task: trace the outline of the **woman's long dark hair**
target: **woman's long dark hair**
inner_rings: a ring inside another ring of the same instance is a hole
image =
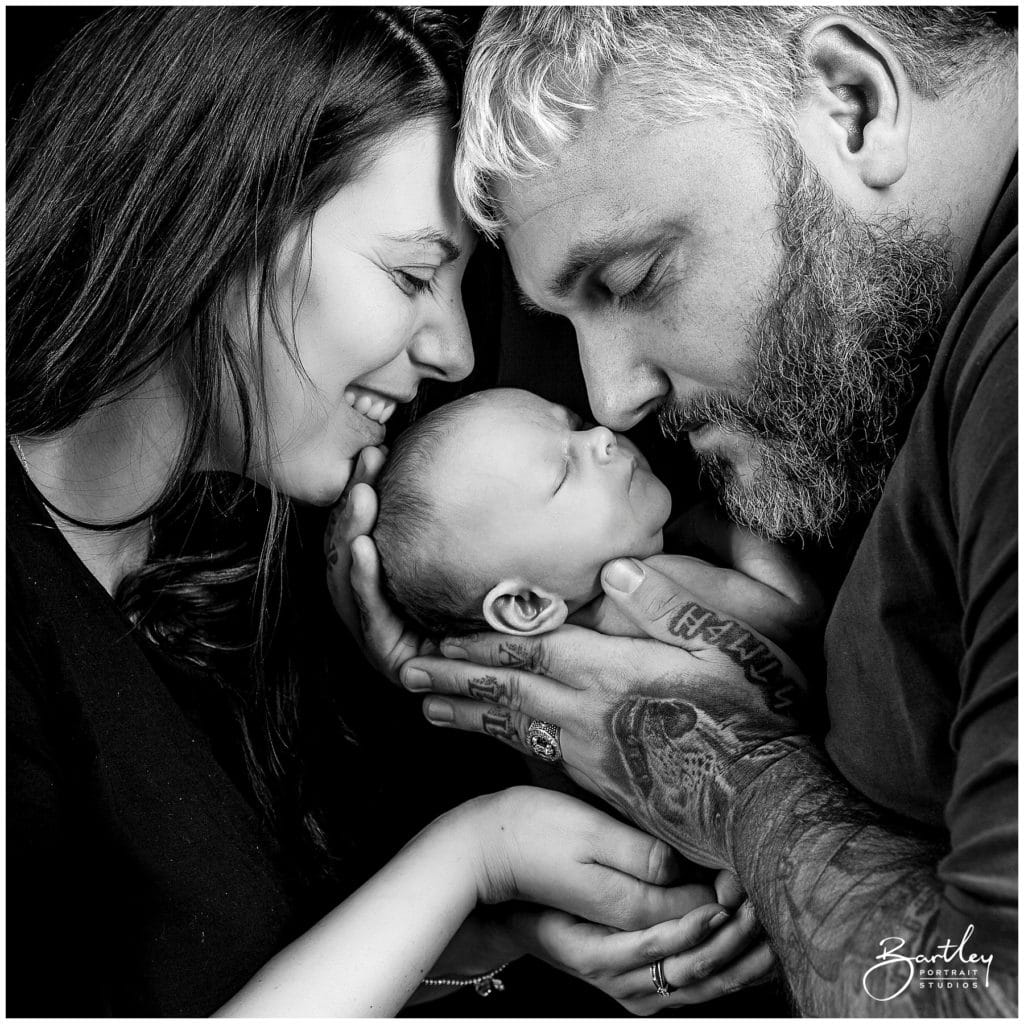
[[[270,444],[261,367],[262,314],[247,338],[226,331],[226,289],[241,276],[258,282],[258,305],[286,340],[272,287],[284,239],[363,169],[393,132],[424,117],[455,127],[462,52],[452,18],[433,10],[390,8],[120,8],[94,21],[76,37],[30,96],[8,142],[7,434],[41,437],[63,431],[96,406],[128,393],[158,367],[166,367],[180,385],[188,415],[180,455],[163,494],[142,516],[154,515],[158,539],[147,565],[123,581],[116,597],[145,635],[176,660],[207,670],[230,694],[250,780],[261,804],[277,821],[292,804],[314,846],[326,845],[315,814],[301,808],[290,777],[300,666],[292,657],[266,655],[286,584],[280,552],[289,530],[289,502],[269,494],[256,546],[229,542],[187,558],[178,546],[199,503],[227,521],[238,507],[242,484],[232,494],[197,471],[220,424],[221,409],[238,401],[245,465]]]

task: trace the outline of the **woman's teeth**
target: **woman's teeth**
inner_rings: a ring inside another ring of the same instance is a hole
[[[394,412],[397,404],[391,400],[365,392],[357,393],[350,389],[345,391],[345,397],[348,402],[357,412],[378,423],[385,424]]]

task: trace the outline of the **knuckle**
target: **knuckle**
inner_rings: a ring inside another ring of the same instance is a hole
[[[523,716],[514,716],[514,731],[518,738],[519,743],[525,747],[528,747],[528,724],[526,720]]]
[[[737,993],[741,991],[754,981],[749,981],[739,978],[732,978],[723,981],[719,988],[722,995],[729,995]]]
[[[523,689],[521,676],[517,673],[512,673],[507,680],[506,695],[507,706],[512,710],[518,712],[522,710],[523,702]]]
[[[700,981],[709,978],[714,972],[716,966],[713,960],[706,956],[695,956],[692,962],[688,973],[691,981]]]
[[[667,881],[671,877],[674,858],[669,847],[665,844],[656,841],[652,843],[648,858],[648,879],[656,884]]]
[[[670,591],[656,591],[648,595],[644,603],[646,611],[652,620],[657,620],[663,618],[671,614],[682,602],[679,595]]]
[[[641,942],[639,949],[639,955],[645,962],[652,963],[661,960],[667,955],[667,952],[662,944],[653,938],[648,938]]]
[[[520,639],[502,641],[499,647],[499,661],[503,666],[522,669],[529,672],[544,674],[545,659],[543,653],[543,645],[539,642],[530,642]]]

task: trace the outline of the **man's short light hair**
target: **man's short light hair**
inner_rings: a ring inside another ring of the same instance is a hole
[[[466,79],[461,135],[456,165],[456,190],[470,219],[493,240],[504,225],[493,194],[496,183],[514,183],[549,166],[552,155],[573,141],[586,112],[600,108],[602,90],[611,80],[628,95],[638,124],[679,123],[715,115],[738,116],[765,130],[770,140],[791,129],[804,82],[811,72],[799,44],[802,29],[824,14],[844,13],[872,27],[890,44],[915,90],[926,96],[938,96],[951,87],[968,88],[989,74],[995,62],[1015,52],[1015,36],[977,9],[933,7],[490,7],[475,40]]]

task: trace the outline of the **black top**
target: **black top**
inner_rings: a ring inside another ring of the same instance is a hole
[[[831,726],[825,746],[843,775],[869,799],[949,839],[951,851],[938,868],[945,889],[943,933],[957,942],[969,923],[976,927],[975,948],[996,954],[996,966],[1015,960],[1016,933],[1017,825],[1017,185],[1016,168],[992,215],[973,261],[967,287],[941,340],[925,391],[835,605],[827,631],[827,692]]]
[[[472,794],[523,780],[520,766],[485,739],[432,730],[422,721],[418,700],[388,686],[361,665],[354,652],[336,681],[349,718],[365,741],[348,760],[348,773],[329,776],[354,850],[328,881],[315,882],[295,849],[283,849],[257,809],[235,743],[202,675],[175,668],[143,641],[57,530],[13,454],[8,455],[8,697],[7,714],[8,928],[7,1013],[12,1016],[206,1016],[223,1004],[280,948],[330,909],[437,812]],[[326,619],[314,626],[328,647],[345,636],[340,623]],[[322,593],[322,556],[310,559]]]

